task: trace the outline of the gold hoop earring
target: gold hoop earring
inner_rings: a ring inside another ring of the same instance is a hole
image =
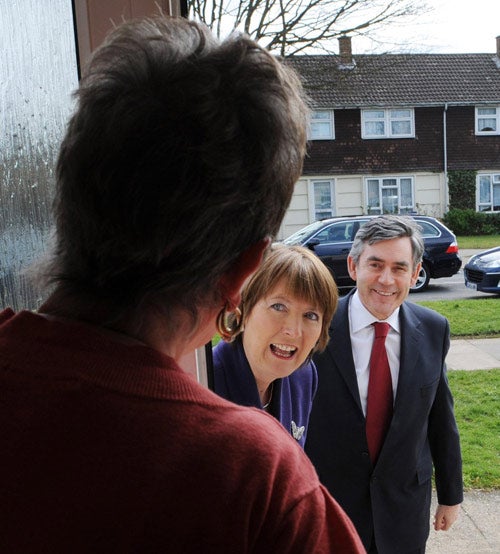
[[[232,311],[227,311],[227,302],[223,309],[218,314],[216,322],[218,333],[225,342],[232,342],[240,331],[241,327],[241,310],[237,307]]]

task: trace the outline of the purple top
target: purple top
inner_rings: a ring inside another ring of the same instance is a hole
[[[316,368],[313,362],[309,361],[289,376],[274,381],[272,398],[269,411],[304,448],[311,407],[313,399],[316,393],[318,381]],[[213,350],[214,372],[214,389],[217,394],[239,405],[263,408],[258,391],[256,382],[243,348],[240,337],[234,343],[219,342]]]

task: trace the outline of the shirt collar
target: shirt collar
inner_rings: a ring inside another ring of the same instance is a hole
[[[361,301],[357,289],[350,300],[349,313],[351,333],[355,333],[369,326],[373,323],[379,321],[376,317],[367,310]],[[388,318],[384,321],[390,324],[391,328],[397,332],[400,333],[399,312],[400,307],[398,306]]]

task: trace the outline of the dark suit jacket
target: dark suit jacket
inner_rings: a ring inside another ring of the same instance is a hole
[[[351,518],[367,548],[374,532],[379,554],[402,554],[416,549],[424,545],[429,533],[431,480],[434,464],[439,504],[454,505],[462,502],[462,477],[459,438],[453,411],[453,402],[446,378],[445,358],[449,347],[449,327],[446,319],[433,311],[405,301],[400,310],[401,336],[400,371],[392,421],[376,465],[372,466],[368,452],[365,430],[365,418],[362,411],[352,353],[348,317],[348,303],[351,294],[340,300],[338,309],[330,327],[331,340],[326,350],[314,358],[318,372],[319,384],[310,419],[306,450],[317,470],[322,481]]]
[[[315,364],[311,361],[295,371],[290,376],[274,380],[273,385],[273,393],[269,413],[274,416],[297,441],[303,449],[306,438],[308,422],[314,396],[317,389],[318,379]],[[214,391],[221,396],[237,404],[247,406],[262,407],[255,379],[245,354],[240,336],[232,343],[219,342],[213,350],[214,372]]]

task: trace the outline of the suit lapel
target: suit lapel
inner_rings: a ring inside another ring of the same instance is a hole
[[[422,336],[420,319],[414,313],[408,303],[404,302],[400,309],[401,337],[400,367],[393,419],[388,434],[389,441],[394,422],[400,417],[404,417],[405,411],[405,405],[409,398],[413,398],[413,392],[418,374],[417,364],[418,360],[418,354]],[[331,339],[325,353],[329,356],[331,364],[343,378],[356,404],[361,412],[361,406],[356,374],[353,360],[349,326],[348,310],[349,300],[354,290],[346,296],[340,299],[337,311],[331,325],[330,330]],[[384,448],[383,447],[379,461],[382,456]]]
[[[421,339],[423,335],[420,329],[421,322],[411,309],[411,305],[404,301],[400,309],[401,348],[400,355],[400,362],[398,384],[394,411],[395,415],[399,412],[400,406],[404,406],[407,401],[407,396],[413,389],[415,385],[415,381],[418,377],[418,371],[417,367],[418,358],[417,354],[419,351]],[[412,392],[412,398],[414,393]]]
[[[331,358],[331,361],[344,380],[359,409],[361,409],[357,380],[352,353],[349,325],[348,308],[349,304],[349,300],[354,291],[353,291],[346,296],[340,299],[337,312],[332,322],[330,329],[330,333],[331,339],[327,348],[327,351]]]

